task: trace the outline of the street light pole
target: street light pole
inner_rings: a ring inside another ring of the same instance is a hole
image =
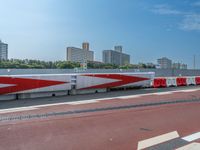
[[[193,61],[193,67],[195,71],[196,67],[196,55],[194,55],[194,60],[193,58],[194,63]]]

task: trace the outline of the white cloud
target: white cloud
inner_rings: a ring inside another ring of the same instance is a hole
[[[193,31],[191,30],[196,30],[200,31],[200,14],[187,14],[189,15],[185,15],[183,20],[180,26],[181,29],[186,30]]]
[[[159,5],[155,5],[151,11],[157,14],[162,15],[177,15],[181,17],[179,18],[182,18],[181,22],[177,24],[179,24],[180,25],[176,27],[178,28],[185,31],[200,31],[200,15],[199,13],[191,12],[187,11],[185,12],[179,10],[173,9],[169,5],[163,4]],[[199,6],[200,8],[200,1],[197,2],[192,4],[194,6]]]
[[[154,13],[164,15],[177,15],[184,14],[182,12],[171,8],[169,5],[162,4],[160,5],[155,5],[153,9],[152,10]]]
[[[198,1],[194,3],[191,5],[194,6],[200,7],[200,1]]]

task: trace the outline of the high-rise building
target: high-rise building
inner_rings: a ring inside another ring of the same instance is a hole
[[[82,42],[82,49],[90,51],[89,50],[89,43],[88,42],[84,42],[83,44]]]
[[[122,46],[116,46],[115,45],[114,50],[119,52],[122,53]]]
[[[181,64],[181,69],[187,69],[187,64]]]
[[[122,46],[115,46],[115,50],[103,50],[103,62],[108,64],[123,65],[130,64],[130,55],[123,53],[122,52]]]
[[[82,50],[81,48],[71,47],[67,47],[67,61],[76,62],[83,63],[87,63],[89,61],[93,61],[94,59],[94,52],[89,50],[89,43],[83,43],[82,46]]]
[[[3,43],[0,39],[0,60],[7,60],[8,58],[8,44]]]
[[[187,64],[177,63],[173,63],[172,68],[175,69],[187,69]]]
[[[162,58],[161,58],[157,60],[159,67],[159,68],[164,69],[171,69],[172,67],[172,60],[169,59],[165,57],[164,57]]]
[[[180,69],[181,67],[181,63],[173,63],[172,66],[173,69]]]

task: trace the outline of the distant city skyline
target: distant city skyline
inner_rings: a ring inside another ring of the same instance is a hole
[[[82,41],[88,41],[96,57],[95,60],[102,61],[102,50],[107,49],[112,49],[114,45],[122,45],[126,53],[131,54],[131,63],[148,62],[156,63],[157,58],[166,57],[171,59],[175,62],[179,62],[188,64],[188,68],[193,68],[193,59],[196,54],[196,68],[200,69],[200,10],[200,0],[141,0],[84,0],[46,0],[42,1],[38,0],[6,0],[8,1],[0,0],[0,13],[2,16],[0,22],[0,39],[9,45],[9,58],[51,60],[66,60],[66,47],[74,46],[81,47]]]
[[[92,50],[91,51],[89,47],[90,47],[88,42],[83,42],[82,44],[82,48],[78,48],[74,46],[72,47],[67,47],[66,52],[66,61],[76,62],[81,63],[87,63],[89,61],[94,61],[94,53]]]
[[[7,60],[8,58],[8,44],[4,43],[0,40],[0,60]]]
[[[131,59],[129,54],[124,53],[123,48],[124,47],[120,45],[116,45],[113,50],[111,49],[103,50],[102,53],[102,62],[108,64],[118,65],[122,66],[125,65],[129,65],[130,63],[130,61]]]

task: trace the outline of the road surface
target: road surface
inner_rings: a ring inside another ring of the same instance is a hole
[[[200,136],[200,87],[195,87],[190,87],[173,88],[159,89],[147,89],[123,91],[118,91],[107,93],[97,93],[99,94],[73,96],[53,98],[38,99],[15,101],[8,101],[0,102],[0,150],[45,150],[43,149],[53,150],[57,149],[62,150],[123,150],[154,149],[158,150],[164,149],[168,150],[180,148],[183,149],[187,146],[199,148]]]

